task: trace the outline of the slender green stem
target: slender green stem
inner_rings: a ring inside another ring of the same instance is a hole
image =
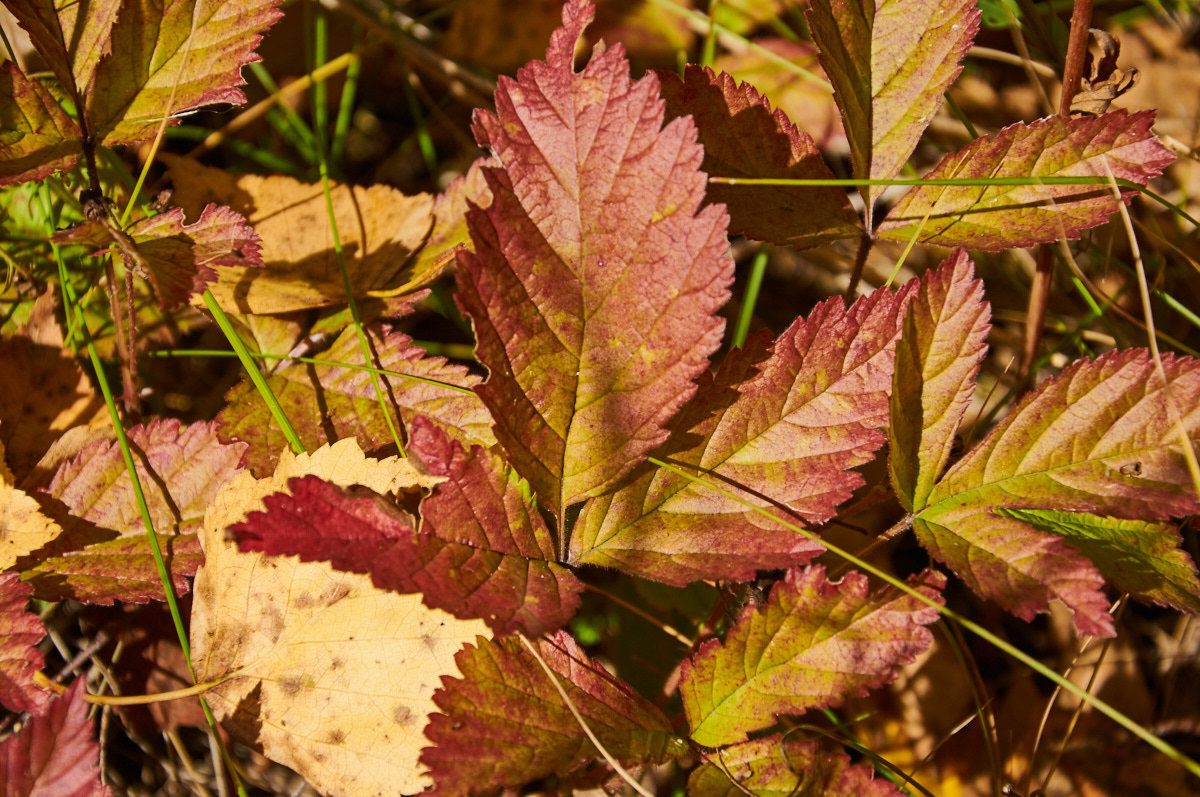
[[[294,453],[303,453],[305,448],[260,370],[253,360],[240,337],[210,291],[206,289],[202,296],[203,300],[238,357],[251,380],[266,404],[272,416],[287,440]]]
[[[752,262],[751,271],[737,319],[732,344],[736,348],[742,347],[747,337],[765,273],[769,253],[765,246],[759,249]]]
[[[1172,745],[1157,737],[1108,703],[1069,681],[1047,666],[986,629],[931,598],[924,595],[893,576],[770,510],[756,505],[714,480],[695,475],[684,468],[654,457],[647,457],[649,462],[738,502],[755,512],[818,543],[824,548],[860,569],[877,577],[937,610],[943,617],[952,620],[1083,701],[1090,703],[1093,707],[1195,775],[1200,777],[1200,763],[1189,758]]]

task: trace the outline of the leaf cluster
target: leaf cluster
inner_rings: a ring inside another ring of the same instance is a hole
[[[1200,612],[1200,584],[1178,521],[1197,512],[1200,367],[1191,357],[1128,347],[1077,360],[1029,391],[971,445],[958,448],[986,354],[993,313],[970,254],[1064,242],[1110,220],[1173,160],[1152,131],[1154,112],[1117,110],[1015,123],[948,154],[894,197],[884,193],[907,166],[980,30],[980,10],[968,0],[895,3],[813,0],[804,16],[844,132],[859,209],[813,138],[751,85],[705,65],[633,78],[623,45],[596,46],[578,68],[576,54],[597,11],[589,0],[567,0],[544,55],[497,83],[493,109],[475,111],[470,132],[487,153],[438,197],[285,177],[238,176],[167,154],[179,206],[145,203],[139,189],[102,180],[107,149],[147,142],[202,105],[243,102],[241,71],[280,12],[273,0],[152,5],[128,0],[61,6],[42,0],[4,0],[50,68],[39,77],[6,60],[0,73],[0,182],[71,226],[33,231],[45,258],[22,273],[23,283],[50,286],[0,348],[14,384],[42,387],[50,406],[39,409],[10,389],[0,396],[0,702],[31,719],[3,744],[0,774],[28,789],[52,782],[63,793],[103,793],[81,678],[56,697],[44,688],[43,626],[27,601],[169,605],[190,679],[224,728],[328,794],[479,793],[542,784],[555,791],[640,783],[669,761],[690,794],[899,794],[905,779],[844,752],[812,719],[889,683],[934,646],[931,626],[944,617],[988,635],[947,604],[948,579],[1024,621],[1065,605],[1080,636],[1114,637],[1113,593],[1189,614]],[[829,297],[775,335],[764,329],[727,348],[724,316],[735,274],[731,235],[797,251],[854,241],[860,248],[849,301]],[[205,308],[250,369],[207,421],[139,417],[137,352],[157,335],[154,319],[208,327],[187,305]],[[582,645],[586,601],[615,585],[678,609],[698,589],[707,603],[666,668],[676,672],[657,701]],[[845,550],[834,530],[854,498],[888,504],[897,522],[871,549],[910,531],[928,562],[903,578]],[[453,266],[453,299],[473,334],[475,369],[430,353],[412,337],[411,318],[444,296]],[[870,247],[884,240],[943,247],[943,262],[897,287],[853,290]],[[113,354],[123,363],[125,415],[116,406],[82,295],[103,282],[109,294]],[[101,396],[73,353],[87,351]],[[192,592],[186,632],[177,597]],[[1197,765],[1145,733],[1194,772]]]

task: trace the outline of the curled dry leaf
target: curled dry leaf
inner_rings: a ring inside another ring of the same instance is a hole
[[[244,741],[260,744],[266,756],[296,770],[323,794],[366,795],[419,792],[430,783],[417,757],[427,743],[423,732],[441,676],[459,674],[453,657],[465,642],[491,635],[482,621],[460,621],[441,611],[425,608],[419,594],[401,595],[373,588],[369,576],[338,572],[326,563],[240,552],[226,537],[226,530],[263,506],[263,497],[287,490],[288,478],[312,474],[343,487],[360,484],[382,494],[432,485],[439,480],[418,473],[406,459],[368,460],[353,440],[344,440],[308,455],[283,454],[274,475],[257,481],[244,472],[227,484],[206,512],[202,539],[207,561],[197,574],[191,628],[192,650],[199,681],[223,681],[207,694],[214,711]]]

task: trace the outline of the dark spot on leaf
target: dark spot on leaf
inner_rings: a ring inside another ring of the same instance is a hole
[[[347,733],[340,729],[332,729],[327,736],[326,741],[331,744],[340,744],[344,742],[347,737]]]

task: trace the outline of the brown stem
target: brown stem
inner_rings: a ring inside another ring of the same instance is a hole
[[[131,269],[127,267],[125,271],[125,290],[129,323],[129,345],[128,352],[123,369],[124,397],[127,412],[133,415],[140,414],[140,401],[137,388],[137,366],[136,313],[135,298],[133,276]]]
[[[869,232],[864,232],[860,239],[860,243],[851,275],[849,284],[844,295],[847,302],[852,302],[856,296],[857,287],[862,275],[868,255],[873,245],[873,240]]]
[[[1071,103],[1078,90],[1082,76],[1093,9],[1092,0],[1075,0],[1063,73],[1063,81],[1059,106],[1059,114],[1064,120],[1069,118]],[[1032,283],[1026,317],[1025,338],[1022,367],[1022,377],[1029,377],[1039,348],[1053,271],[1053,256],[1049,248],[1041,246],[1037,255],[1037,266]]]

